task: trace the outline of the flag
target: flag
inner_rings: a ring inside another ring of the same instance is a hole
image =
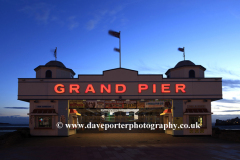
[[[114,48],[114,51],[120,52],[120,49],[118,48]]]
[[[113,36],[119,38],[120,38],[120,32],[116,32],[111,30],[110,29],[108,33]]]
[[[178,51],[184,52],[184,48],[178,48]]]

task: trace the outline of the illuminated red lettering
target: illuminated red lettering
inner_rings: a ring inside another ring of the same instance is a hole
[[[153,84],[153,93],[156,93],[156,84]]]
[[[123,84],[116,84],[115,87],[115,92],[118,93],[124,93],[126,90],[126,86]],[[120,92],[119,87],[122,87],[122,90]]]
[[[80,85],[78,84],[69,84],[69,93],[80,93]],[[126,85],[124,84],[115,84],[115,93],[125,93],[126,91]],[[111,93],[111,84],[103,85],[105,84],[100,84],[100,93]],[[65,86],[62,84],[56,84],[54,87],[54,92],[60,94],[65,93]],[[186,90],[186,85],[184,84],[175,84],[175,92],[178,93],[186,93],[185,88]],[[170,86],[170,84],[161,84],[161,93],[171,93]],[[143,91],[148,90],[148,84],[138,84],[138,93],[142,93]],[[86,88],[85,93],[87,93],[91,92],[95,94],[96,92],[92,84],[88,84]],[[156,84],[152,84],[152,93],[156,93],[157,89]]]
[[[100,89],[100,91],[102,94],[104,89],[107,93],[111,93],[111,85],[109,83],[107,88],[104,84],[101,84]]]
[[[170,84],[161,84],[161,92],[164,93],[170,93],[169,86],[170,88]]]
[[[64,93],[65,91],[64,85],[62,84],[57,84],[56,86],[55,84],[54,91],[57,93]],[[60,90],[58,90],[59,87]]]
[[[180,91],[181,89],[182,93],[186,93],[185,88],[186,88],[185,84],[177,84],[175,85],[176,93],[179,93],[179,89]]]
[[[77,84],[70,84],[69,87],[69,93],[72,93],[74,90],[76,93],[80,93],[79,90],[80,86]]]
[[[85,93],[86,93],[90,92],[95,93],[94,86],[93,88],[92,84],[88,84],[87,89],[86,87]]]
[[[147,90],[148,89],[148,85],[146,84],[138,84],[138,93],[141,93],[143,89],[144,90]]]

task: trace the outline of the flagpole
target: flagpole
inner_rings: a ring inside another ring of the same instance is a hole
[[[122,31],[119,31],[119,50],[120,50],[119,54],[119,58],[120,62],[119,61],[120,65],[120,69],[121,67],[121,36],[120,32]]]
[[[56,49],[56,54],[55,61],[57,61],[57,46]]]
[[[54,53],[55,61],[57,60],[57,48],[56,46]]]
[[[120,35],[121,31],[118,32],[110,30],[109,29],[108,33],[113,36],[119,38],[119,48],[114,48],[114,52],[115,51],[119,52],[119,68],[121,68],[121,36]]]

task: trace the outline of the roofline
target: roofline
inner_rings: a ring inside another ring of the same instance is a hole
[[[101,73],[103,74],[78,74],[78,78],[80,76],[104,76],[106,72],[120,69],[124,70],[133,71],[131,72],[136,72],[137,74],[137,76],[161,76],[163,79],[163,74],[139,74],[138,71],[125,68],[112,68],[114,69],[105,70]]]
[[[223,99],[222,97],[220,98],[210,98],[206,97],[208,98],[170,98],[172,99],[167,98],[167,100],[204,100],[204,99],[208,100],[215,101]],[[38,99],[34,98],[35,99],[18,99],[20,98],[16,99],[22,101],[26,102],[30,102],[30,100],[54,100],[58,101],[59,100],[83,100],[82,98],[76,99],[72,99],[68,98],[62,99],[63,98],[59,99],[40,99],[42,98]],[[148,98],[143,100],[147,101],[150,100],[156,100],[153,98]],[[111,100],[113,99],[107,98],[108,99],[104,98],[99,100]],[[129,99],[133,101],[136,100],[136,101],[138,100],[142,100],[140,99]],[[92,98],[94,99],[84,99],[87,100],[98,100],[95,98],[96,99]],[[166,98],[159,98],[160,100],[164,100]],[[70,108],[73,109],[78,109],[76,108]],[[108,108],[104,108],[102,109],[106,109]],[[137,107],[136,109],[138,109]],[[145,107],[144,109],[146,109]]]
[[[112,68],[114,69],[104,70],[103,73],[109,71],[120,69],[132,71],[138,72],[138,71],[130,69],[124,68]]]
[[[166,76],[168,73],[169,72],[172,70],[177,69],[184,67],[199,67],[204,71],[207,69],[201,65],[193,65],[195,66],[190,65],[186,65],[184,66],[179,67],[175,68],[172,68],[168,69],[166,73],[165,74]]]
[[[34,69],[36,71],[40,69],[42,67],[56,67],[62,69],[69,70],[74,76],[75,74],[75,73],[72,69],[68,68],[61,67],[57,66],[50,66],[40,65]]]

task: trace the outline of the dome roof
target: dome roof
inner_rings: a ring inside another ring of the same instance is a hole
[[[59,67],[66,68],[64,64],[62,62],[58,61],[49,61],[48,64],[47,62],[45,66],[52,67]]]
[[[176,66],[173,68],[178,68],[184,66],[194,66],[196,65],[192,62],[188,60],[186,60],[178,62]]]

